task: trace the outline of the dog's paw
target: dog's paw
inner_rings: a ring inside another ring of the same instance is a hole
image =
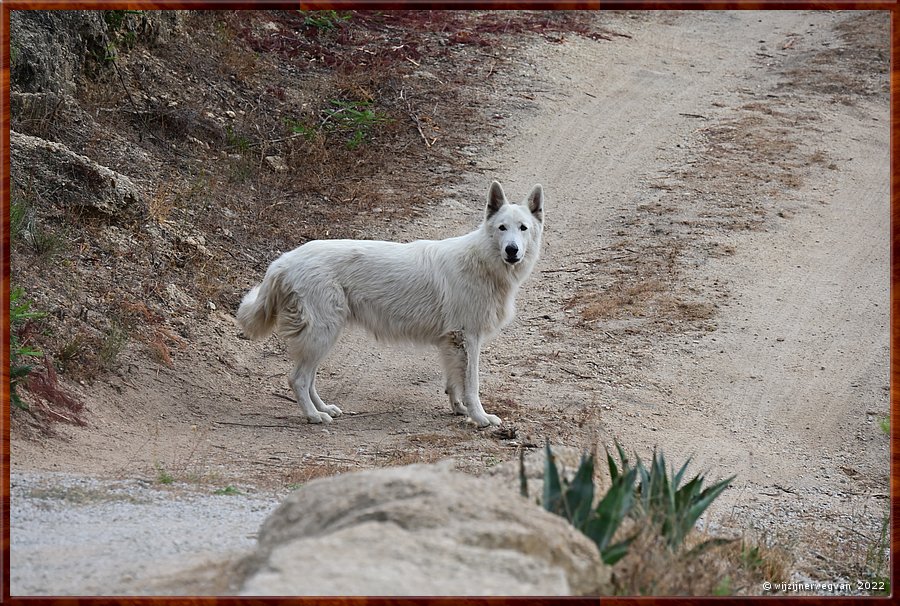
[[[470,417],[471,421],[481,428],[493,426],[499,426],[501,423],[501,419],[495,415],[486,414],[478,417]]]
[[[334,405],[325,405],[324,408],[325,408],[324,412],[325,412],[332,417],[337,417],[343,414],[340,408]]]
[[[486,415],[488,422],[490,426],[497,426],[501,425],[501,420],[499,416],[493,415],[487,414],[489,415]],[[485,426],[487,425],[483,425],[481,426]]]
[[[453,414],[460,415],[467,415],[468,413],[467,409],[463,403],[459,402],[451,402],[451,410]]]
[[[326,424],[332,422],[332,417],[328,413],[324,412],[317,412],[313,415],[307,416],[307,422],[314,424]]]

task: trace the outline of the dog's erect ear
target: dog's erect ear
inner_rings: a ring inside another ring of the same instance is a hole
[[[536,184],[529,195],[527,201],[528,207],[532,214],[537,220],[542,222],[543,216],[544,198],[542,186],[540,184]]]
[[[499,182],[493,181],[490,187],[488,197],[488,201],[486,209],[486,218],[489,218],[499,210],[501,206],[507,203],[505,195]]]

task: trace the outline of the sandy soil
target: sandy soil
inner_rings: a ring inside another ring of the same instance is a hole
[[[182,482],[214,487],[239,485],[279,491],[311,478],[340,471],[453,457],[464,470],[479,473],[515,457],[518,447],[550,443],[584,447],[616,441],[644,456],[659,447],[673,463],[692,455],[695,469],[737,479],[705,518],[711,531],[762,538],[788,546],[798,575],[826,581],[861,570],[887,510],[889,442],[878,421],[888,415],[889,134],[887,13],[743,12],[617,14],[610,29],[625,35],[598,41],[572,37],[559,45],[536,44],[504,80],[493,81],[494,95],[506,96],[513,129],[492,150],[482,141],[473,168],[428,216],[375,235],[400,240],[458,235],[478,225],[489,180],[500,179],[510,197],[522,197],[536,181],[545,187],[547,222],[542,260],[519,298],[517,320],[482,352],[482,397],[486,410],[504,418],[501,430],[478,430],[449,413],[435,352],[380,346],[363,334],[347,333],[320,372],[319,391],[346,414],[327,427],[304,424],[286,385],[288,362],[276,338],[260,343],[239,339],[229,310],[211,311],[207,321],[196,326],[174,369],[133,361],[118,377],[81,392],[90,409],[89,428],[62,428],[63,440],[31,440],[12,432],[13,472],[66,471],[102,478],[155,478],[164,471]],[[33,547],[13,536],[13,578],[18,557]],[[262,277],[246,272],[246,287]]]

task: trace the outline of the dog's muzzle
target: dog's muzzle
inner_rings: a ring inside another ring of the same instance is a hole
[[[513,245],[509,245],[505,247],[505,252],[506,256],[504,260],[508,263],[512,265],[517,264],[521,260],[518,256],[519,248]]]

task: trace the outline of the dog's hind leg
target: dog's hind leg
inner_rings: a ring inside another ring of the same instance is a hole
[[[316,371],[316,367],[307,363],[298,363],[289,377],[289,381],[304,415],[310,423],[330,423],[332,419],[331,415],[327,412],[318,410],[311,398],[311,389],[313,385]]]
[[[466,362],[462,348],[462,335],[456,332],[448,334],[438,347],[446,383],[446,393],[449,398],[451,410],[454,414],[466,415],[468,411],[462,400]]]
[[[343,319],[339,310],[343,309],[338,300],[331,305],[323,305],[316,299],[306,301],[306,307],[298,298],[287,304],[280,320],[281,324],[279,332],[284,339],[289,354],[296,364],[289,378],[290,384],[305,416],[310,423],[331,423],[332,417],[341,415],[341,411],[338,407],[325,404],[318,395],[315,386],[315,378],[318,367],[336,342],[343,324]]]
[[[314,373],[309,390],[310,399],[317,410],[326,413],[332,417],[340,416],[342,413],[341,409],[337,406],[324,403],[318,394],[315,385],[316,378]]]

